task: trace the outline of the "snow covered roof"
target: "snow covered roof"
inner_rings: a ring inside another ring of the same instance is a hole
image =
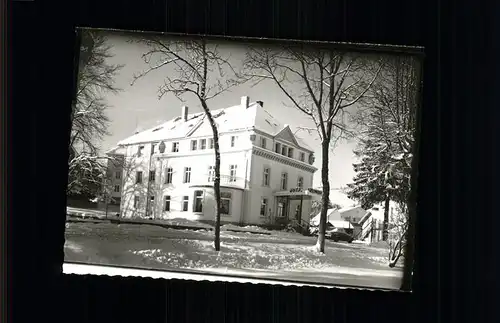
[[[341,219],[339,211],[333,208],[332,208],[328,210],[327,215],[327,223],[329,223],[335,227],[338,228],[351,228],[355,227],[348,221],[343,220]],[[310,225],[314,227],[315,226],[319,226],[320,216],[321,216],[321,212],[320,212],[310,220]]]
[[[107,155],[124,154],[125,153],[125,149],[124,148],[119,146],[116,146],[112,148],[105,152],[106,156]]]
[[[367,211],[365,210],[360,206],[354,206],[352,207],[347,207],[337,210],[342,214],[347,213],[351,211],[357,210],[361,210],[365,212]]]
[[[211,111],[218,126],[219,133],[223,133],[254,129],[276,137],[288,125],[283,125],[264,108],[262,102],[258,101],[247,104],[248,108],[240,104],[222,109]],[[210,136],[212,132],[210,125],[203,112],[188,114],[185,122],[181,115],[149,129],[139,132],[119,142],[119,146],[184,138],[195,132],[197,136]],[[300,137],[294,136],[300,147],[313,153],[313,151]]]
[[[341,220],[340,215],[337,210],[338,209],[333,208],[329,208],[327,212],[327,222],[331,222],[330,223],[333,221]],[[321,215],[321,210],[319,213],[310,220],[310,225],[314,226],[318,226],[319,224],[320,219]]]

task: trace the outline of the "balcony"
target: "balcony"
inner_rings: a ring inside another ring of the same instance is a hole
[[[248,187],[249,181],[245,180],[246,179],[242,177],[238,177],[227,175],[220,175],[220,185],[223,187],[230,187],[235,188],[244,189]],[[191,176],[190,186],[194,187],[199,186],[214,186],[214,176],[209,174],[205,174],[203,175]]]

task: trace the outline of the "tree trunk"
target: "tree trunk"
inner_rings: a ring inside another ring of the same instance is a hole
[[[406,236],[408,231],[408,227],[406,227],[401,234],[395,246],[390,251],[389,263],[389,267],[393,268],[397,263],[399,259],[403,254],[405,250],[405,241],[407,237]]]
[[[384,212],[383,234],[383,241],[387,241],[388,239],[388,235],[389,217],[390,199],[388,194],[387,194],[385,199]]]
[[[209,109],[208,106],[204,100],[200,100],[206,116],[208,118],[210,125],[212,129],[214,144],[215,160],[215,167],[214,192],[216,205],[215,212],[215,228],[214,247],[216,251],[220,251],[220,239],[221,205],[220,178],[220,159],[219,138],[217,126]]]
[[[220,251],[220,242],[221,208],[221,204],[220,181],[220,160],[219,141],[217,129],[213,131],[214,142],[215,160],[215,171],[214,188],[214,192],[216,204],[216,216],[215,231],[214,246],[216,251]]]
[[[322,168],[321,172],[322,180],[322,190],[321,211],[317,244],[316,245],[317,251],[323,253],[325,252],[325,234],[327,223],[327,215],[329,203],[330,186],[329,181],[329,142],[323,139],[322,146]]]
[[[397,263],[402,254],[403,250],[403,243],[404,235],[402,235],[399,239],[395,246],[393,251],[391,254],[389,261],[389,267],[391,268],[395,267],[395,266]]]

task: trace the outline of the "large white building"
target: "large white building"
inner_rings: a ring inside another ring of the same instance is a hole
[[[288,125],[283,125],[267,111],[261,101],[250,103],[249,97],[242,97],[239,105],[212,112],[218,128],[221,157],[221,182],[222,212],[221,221],[242,224],[270,224],[285,223],[293,219],[309,221],[312,199],[319,198],[320,192],[311,188],[316,167],[312,166],[315,154],[299,137],[295,136]],[[183,218],[202,221],[215,221],[215,207],[213,185],[215,160],[214,155],[212,130],[204,113],[188,114],[188,107],[181,107],[179,111],[179,116],[153,128],[138,133],[121,141],[109,154],[123,156],[124,162],[122,170],[117,170],[114,164],[112,172],[115,180],[121,179],[121,186],[116,194],[121,196],[120,211],[122,218],[145,217],[160,219]]]

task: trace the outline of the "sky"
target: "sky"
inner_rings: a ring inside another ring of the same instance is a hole
[[[136,130],[147,129],[180,115],[182,105],[189,106],[189,113],[201,112],[202,110],[197,100],[191,96],[185,96],[185,102],[180,101],[173,95],[168,95],[158,98],[158,86],[162,84],[166,75],[173,75],[173,68],[167,67],[155,71],[140,79],[131,86],[134,76],[148,68],[141,56],[147,49],[143,45],[128,41],[125,36],[118,34],[110,34],[108,40],[113,57],[109,58],[109,64],[120,64],[124,66],[117,75],[115,83],[122,91],[117,94],[107,94],[106,99],[109,106],[107,113],[111,121],[109,129],[110,135],[104,138],[100,145],[101,150],[105,151],[116,146],[117,142],[134,134]],[[308,117],[298,110],[290,106],[285,95],[269,79],[256,85],[250,84],[239,85],[210,101],[210,107],[215,110],[239,104],[242,96],[249,96],[251,102],[263,100],[265,108],[283,124],[289,124],[294,132],[297,126],[310,127],[314,125]],[[330,154],[330,185],[332,189],[342,187],[351,182],[355,174],[352,165],[355,161],[353,150],[356,146],[356,141],[340,141]],[[315,165],[318,169],[314,177],[314,187],[321,186],[321,158],[320,141],[316,133],[311,134],[300,129],[296,134],[303,139],[315,152]],[[245,53],[242,48],[232,46],[220,48],[221,52],[230,52],[232,64],[239,65]]]

